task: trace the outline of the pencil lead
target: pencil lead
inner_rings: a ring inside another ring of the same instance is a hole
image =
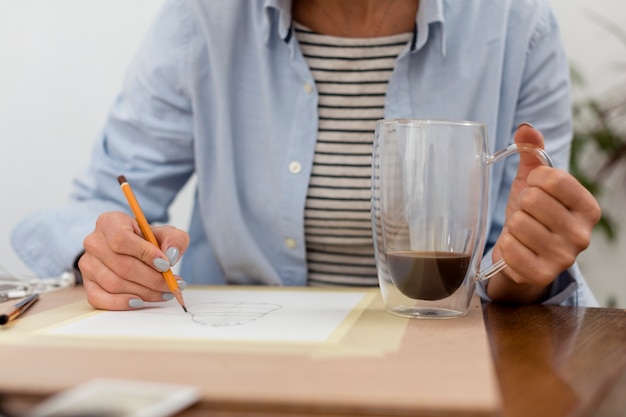
[[[186,314],[188,312],[187,308],[184,306],[182,306],[182,307]]]

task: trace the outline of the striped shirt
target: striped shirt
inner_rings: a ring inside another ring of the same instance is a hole
[[[376,120],[383,118],[385,94],[397,57],[411,39],[412,33],[372,38],[345,38],[318,34],[296,24],[295,33],[316,83],[319,94],[319,121],[318,134],[304,216],[309,285],[332,285],[373,286],[378,285],[372,237],[370,211],[372,144]]]

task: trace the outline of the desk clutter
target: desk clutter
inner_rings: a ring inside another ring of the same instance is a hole
[[[0,303],[4,302],[8,300],[13,300],[26,297],[36,292],[43,293],[69,287],[74,285],[75,281],[73,273],[67,272],[57,277],[41,278],[16,275],[8,273],[0,265]]]

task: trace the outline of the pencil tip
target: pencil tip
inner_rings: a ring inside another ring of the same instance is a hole
[[[188,312],[187,308],[184,306],[182,306],[182,307],[186,314]]]
[[[124,175],[120,175],[119,177],[118,175],[118,181],[121,186],[122,184],[127,182],[127,181]]]

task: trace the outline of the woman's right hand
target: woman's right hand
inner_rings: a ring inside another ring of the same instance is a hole
[[[142,307],[145,301],[155,302],[171,300],[172,296],[161,273],[177,262],[188,247],[189,237],[186,232],[171,226],[151,226],[155,236],[160,244],[158,248],[143,238],[139,225],[134,218],[123,212],[107,212],[97,218],[95,230],[86,237],[83,243],[85,251],[78,263],[89,303],[96,308],[110,310],[130,310]]]

